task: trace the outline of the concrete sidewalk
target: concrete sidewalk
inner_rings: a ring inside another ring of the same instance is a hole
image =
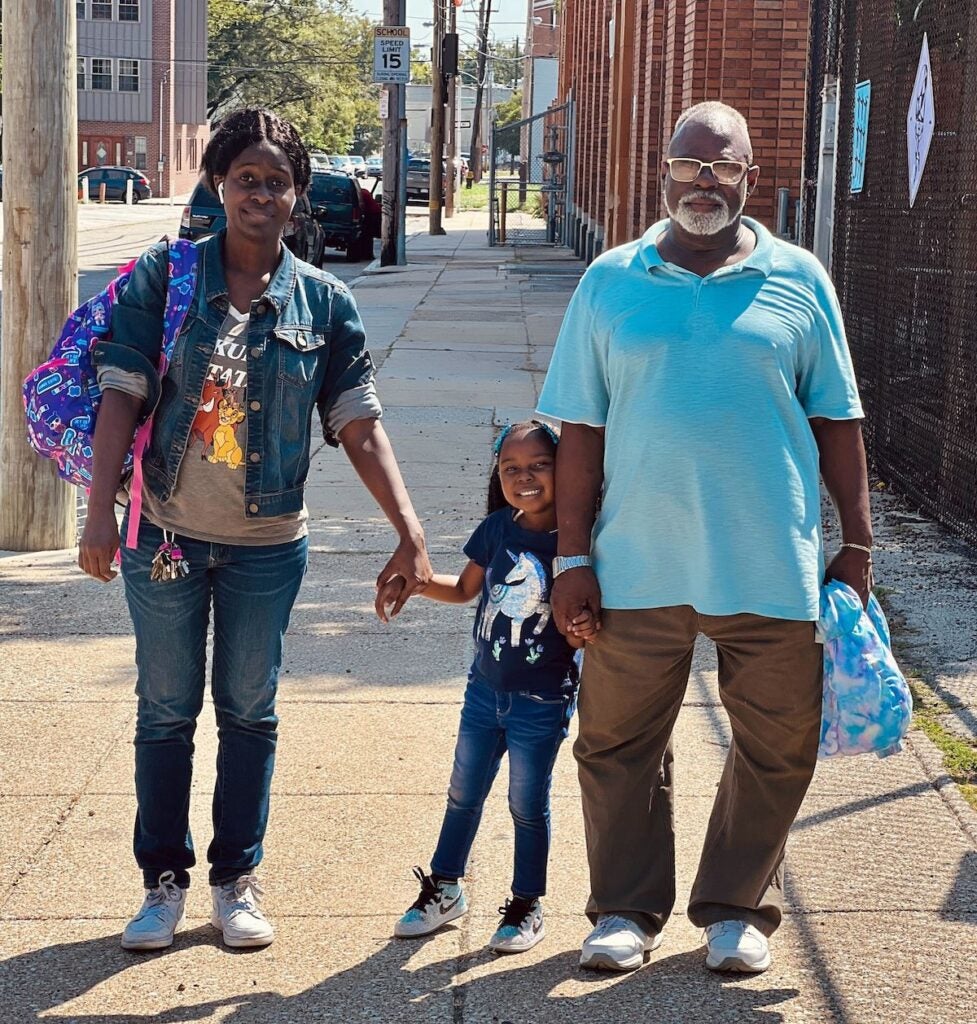
[[[578,793],[569,744],[559,757],[554,788],[554,838],[545,941],[523,957],[498,958],[484,949],[508,890],[513,846],[503,767],[476,841],[468,883],[473,912],[440,934],[415,943],[390,939],[393,922],[417,895],[410,865],[428,863],[440,822],[469,651],[472,610],[417,600],[388,628],[372,615],[373,579],[392,547],[391,532],[341,454],[323,447],[314,460],[308,495],[312,546],[310,571],[294,612],[281,689],[281,737],[263,879],[278,938],[266,951],[230,954],[210,929],[205,869],[199,866],[188,903],[189,926],[168,952],[134,956],[119,949],[119,931],[142,897],[130,851],[132,815],[133,645],[120,582],[102,587],[79,574],[71,551],[0,557],[0,812],[0,1022],[96,1022],[433,1022],[457,1024],[761,1022],[965,1024],[977,1023],[977,818],[944,783],[928,746],[915,738],[906,752],[888,759],[861,758],[821,766],[794,830],[788,869],[789,914],[773,942],[774,967],[760,977],[717,976],[704,970],[700,938],[683,913],[728,739],[711,652],[701,648],[677,729],[678,904],[662,946],[645,969],[628,976],[585,975],[576,967],[588,884]],[[454,217],[444,238],[412,237],[409,267],[366,273],[354,286],[378,364],[387,424],[439,571],[454,571],[465,562],[460,548],[483,513],[493,434],[498,424],[531,413],[580,264],[563,251],[488,249],[483,214]],[[211,712],[205,708],[199,732],[192,821],[200,855],[206,849],[216,741]]]

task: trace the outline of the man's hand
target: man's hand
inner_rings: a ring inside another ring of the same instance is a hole
[[[422,534],[419,538],[409,537],[402,539],[394,553],[377,577],[376,584],[378,590],[377,607],[378,614],[383,619],[380,609],[380,594],[393,599],[389,613],[390,618],[396,616],[412,594],[422,592],[434,575]],[[394,577],[400,577],[402,582],[399,592],[394,596],[394,588],[388,588]]]
[[[376,614],[382,622],[387,623],[398,613],[403,606],[404,602],[400,600],[405,584],[403,577],[396,575],[378,588],[375,604]]]
[[[120,535],[113,507],[100,511],[89,507],[85,526],[79,545],[78,565],[83,571],[97,580],[108,583],[117,576],[117,571],[112,567],[114,558],[120,546]]]
[[[577,635],[584,639],[591,637],[600,629],[601,591],[595,574],[589,566],[565,570],[554,580],[550,600],[554,621],[558,629],[564,636]],[[582,627],[587,634],[576,632]]]
[[[853,548],[842,548],[826,568],[824,582],[836,580],[845,584],[857,593],[863,607],[867,607],[869,597],[873,584],[872,563],[870,554]]]

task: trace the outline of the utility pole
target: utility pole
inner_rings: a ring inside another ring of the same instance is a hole
[[[386,104],[386,115],[383,128],[383,175],[381,239],[380,266],[406,265],[406,180],[407,146],[406,85],[388,84],[383,87]],[[406,26],[406,0],[383,0],[384,26]]]
[[[442,235],[446,233],[442,225],[442,194],[444,190],[443,166],[444,154],[445,112],[444,77],[442,65],[445,30],[445,0],[434,0],[434,36],[432,50],[431,151],[429,183],[429,235]]]
[[[481,113],[483,90],[486,73],[489,25],[492,4],[487,0],[480,0],[478,36],[478,53],[476,95],[472,119],[472,129],[469,165],[474,173],[475,181],[481,181],[482,162],[480,136],[481,132]]]
[[[75,542],[76,491],[56,476],[54,463],[40,458],[27,445],[21,385],[25,377],[47,357],[69,312],[77,305],[77,145],[76,4],[64,2],[39,4],[34,0],[3,0],[4,61],[3,202],[4,231],[2,345],[0,368],[0,550],[35,551],[71,547]]]
[[[455,66],[449,78],[448,91],[448,162],[449,177],[446,186],[445,217],[453,218],[456,192],[459,184],[460,171],[458,157],[458,131],[457,87],[458,79],[457,6],[454,0],[450,0],[448,33],[454,40]]]

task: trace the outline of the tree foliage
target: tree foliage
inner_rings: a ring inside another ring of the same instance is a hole
[[[495,120],[497,130],[522,119],[522,90],[514,92],[511,97],[495,106]]]
[[[372,84],[373,22],[352,12],[348,0],[210,0],[208,7],[209,54],[208,95],[208,117],[215,118],[241,105],[261,105],[274,110],[294,123],[310,148],[330,152],[372,152],[380,138],[379,89]]]

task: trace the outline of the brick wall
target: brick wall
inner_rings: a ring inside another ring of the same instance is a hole
[[[750,123],[755,162],[762,168],[758,187],[746,211],[771,228],[776,226],[777,189],[789,188],[791,225],[794,201],[800,197],[810,0],[565,0],[562,17],[559,101],[572,94],[576,102],[575,202],[580,221],[597,240],[597,247],[618,244],[637,236],[662,215],[660,191],[660,161],[665,154],[675,120],[684,108],[706,99],[722,100],[739,109]],[[608,208],[608,168],[624,161],[632,169],[622,217],[616,198]],[[607,74],[612,63],[608,48],[608,23],[614,16],[619,23],[634,26],[634,33],[615,33],[613,61],[630,61],[634,67],[631,76]],[[634,96],[613,96],[613,82],[629,82]]]

